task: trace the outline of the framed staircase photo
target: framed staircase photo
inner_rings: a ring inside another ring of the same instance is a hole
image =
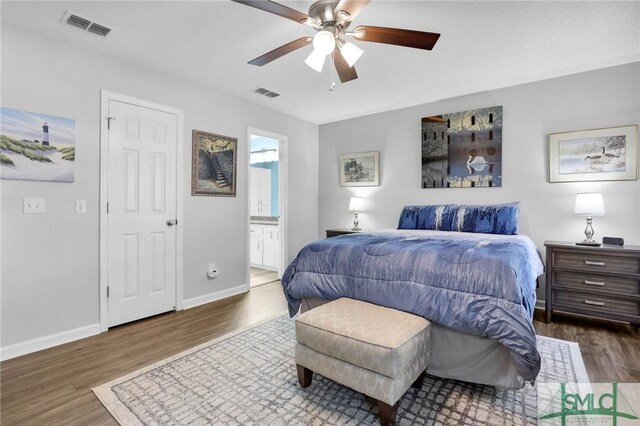
[[[192,195],[211,196],[236,196],[237,154],[237,140],[238,139],[197,130],[192,131]]]

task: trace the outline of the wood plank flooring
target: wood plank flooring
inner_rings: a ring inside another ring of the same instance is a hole
[[[115,421],[91,392],[91,388],[182,351],[230,332],[285,312],[286,306],[279,281],[252,289],[248,293],[188,310],[166,314],[111,329],[109,332],[0,363],[0,422],[3,426],[14,425],[116,425]],[[640,382],[640,332],[628,326],[566,317],[561,317],[549,325],[536,319],[535,326],[538,334],[575,341],[580,344],[589,376],[593,382],[599,381]]]
[[[250,270],[250,287],[252,288],[266,284],[271,283],[278,280],[278,272],[269,270],[251,267]]]
[[[111,329],[105,333],[0,363],[0,425],[118,425],[93,394],[91,388],[230,332],[275,316],[286,311],[286,304],[279,281],[255,288],[248,293],[183,311],[168,313]]]

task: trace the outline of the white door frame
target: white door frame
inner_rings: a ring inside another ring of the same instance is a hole
[[[278,151],[279,159],[279,215],[280,213],[279,227],[281,232],[280,239],[280,265],[278,265],[278,274],[280,279],[283,275],[287,265],[287,246],[288,224],[286,219],[287,213],[286,208],[288,204],[288,188],[286,184],[286,180],[288,164],[288,137],[286,136],[252,127],[247,127],[247,168],[246,172],[247,186],[247,231],[246,235],[247,245],[247,253],[249,256],[250,250],[250,205],[249,207],[250,199],[249,195],[250,185],[250,169],[251,135],[259,136],[277,140],[279,141],[279,147]],[[247,257],[246,286],[248,291],[250,288],[250,261]]]
[[[109,174],[108,167],[108,121],[109,101],[113,100],[176,115],[177,119],[176,133],[176,217],[177,221],[176,234],[176,310],[183,309],[183,211],[183,128],[184,114],[182,110],[140,99],[107,91],[101,89],[100,142],[100,211],[99,215],[100,229],[99,233],[100,249],[100,276],[99,280],[100,332],[108,331],[107,269],[108,237],[107,202]]]

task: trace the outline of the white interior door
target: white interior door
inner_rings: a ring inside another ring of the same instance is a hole
[[[176,204],[177,182],[176,160],[177,144],[177,115],[111,99],[108,106],[110,121],[108,133],[108,185],[107,244],[108,326],[113,326],[175,309],[176,305]]]

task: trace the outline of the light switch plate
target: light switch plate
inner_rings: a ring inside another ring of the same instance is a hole
[[[38,214],[45,213],[45,198],[23,198],[23,214]]]
[[[76,214],[86,214],[86,201],[84,200],[76,200],[75,210]]]

